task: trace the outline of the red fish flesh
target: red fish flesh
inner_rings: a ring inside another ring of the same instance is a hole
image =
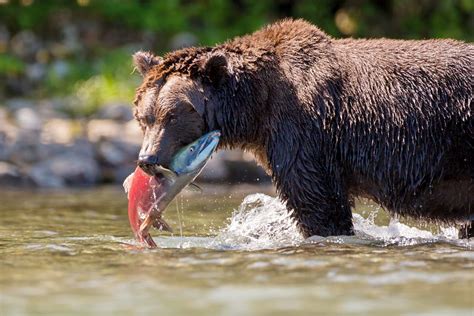
[[[153,219],[153,226],[164,230],[171,231],[171,229],[167,223],[161,219],[161,216],[150,216],[151,212],[158,207],[158,203],[162,195],[165,193],[166,187],[165,183],[167,179],[148,175],[141,168],[137,167],[134,173],[131,174],[124,184],[124,186],[128,193],[129,202],[128,205],[128,214],[131,227],[138,241],[146,243],[150,247],[157,247],[149,232],[150,226],[148,222]]]

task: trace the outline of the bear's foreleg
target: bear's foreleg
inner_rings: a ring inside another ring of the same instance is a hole
[[[350,235],[354,235],[351,209],[349,200],[342,177],[335,172],[330,172],[313,161],[309,162],[304,162],[297,159],[287,169],[284,163],[275,165],[278,169],[273,175],[281,199],[286,202],[287,207],[295,220],[305,238],[315,235],[321,236]]]
[[[465,239],[474,237],[474,221],[470,221],[464,224],[463,224],[459,230],[459,236],[457,236],[461,239]]]

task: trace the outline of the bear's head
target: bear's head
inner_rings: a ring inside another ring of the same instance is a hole
[[[144,133],[144,139],[139,155],[138,163],[148,174],[154,174],[156,165],[168,167],[174,154],[182,147],[192,142],[211,129],[216,128],[206,120],[206,109],[212,106],[213,101],[206,97],[206,92],[209,88],[218,87],[227,73],[227,60],[223,55],[207,51],[197,54],[181,53],[164,59],[147,52],[136,52],[133,57],[136,68],[143,77],[143,82],[136,92],[134,113]],[[193,59],[185,58],[190,55],[195,57]]]

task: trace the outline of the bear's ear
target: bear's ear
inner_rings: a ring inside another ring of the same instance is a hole
[[[142,76],[145,76],[148,71],[153,67],[161,63],[163,59],[161,57],[153,55],[153,54],[149,52],[137,51],[133,56],[133,61],[135,66],[138,70]]]
[[[213,53],[210,57],[204,60],[201,64],[201,70],[205,77],[210,81],[213,86],[218,87],[224,80],[228,75],[228,63],[227,59],[225,55],[221,53]]]

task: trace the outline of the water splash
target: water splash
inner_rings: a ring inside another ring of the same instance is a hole
[[[222,250],[252,250],[271,249],[315,243],[364,244],[376,246],[407,246],[438,242],[445,242],[464,247],[470,248],[474,247],[474,240],[458,240],[457,231],[454,227],[446,228],[441,228],[441,233],[435,234],[429,231],[409,226],[393,218],[387,226],[379,226],[374,223],[375,215],[370,213],[367,219],[356,213],[353,214],[355,236],[336,236],[326,237],[314,236],[305,240],[300,233],[294,221],[283,203],[277,198],[258,193],[246,196],[238,209],[234,211],[227,225],[214,237],[162,237],[156,238],[157,243],[163,248],[206,248]]]
[[[360,214],[353,214],[353,219],[355,234],[357,238],[383,242],[384,245],[393,245],[406,246],[441,241],[441,239],[447,240],[451,239],[452,241],[457,240],[457,236],[442,235],[436,235],[429,231],[420,229],[416,227],[412,227],[402,223],[396,218],[392,218],[387,226],[379,226],[374,223],[374,217],[363,218]],[[446,230],[448,233],[450,230]]]
[[[416,227],[412,227],[402,223],[397,219],[392,219],[387,226],[379,226],[374,223],[375,216],[371,213],[366,219],[357,213],[353,213],[355,236],[334,236],[325,238],[316,236],[304,240],[291,216],[287,211],[285,206],[279,199],[262,194],[254,194],[246,197],[240,206],[233,214],[228,225],[216,236],[211,246],[219,248],[253,250],[294,246],[304,243],[323,242],[357,244],[361,243],[386,246],[391,245],[405,246],[437,242],[446,242],[471,248],[474,242],[457,238],[457,230],[453,227],[441,228],[441,233],[437,234]]]
[[[221,245],[230,248],[246,249],[251,250],[270,248],[275,248],[296,245],[300,243],[304,240],[297,228],[295,223],[283,204],[276,198],[271,197],[264,194],[254,194],[246,197],[238,208],[233,214],[228,225],[217,235],[214,241],[213,245]]]

